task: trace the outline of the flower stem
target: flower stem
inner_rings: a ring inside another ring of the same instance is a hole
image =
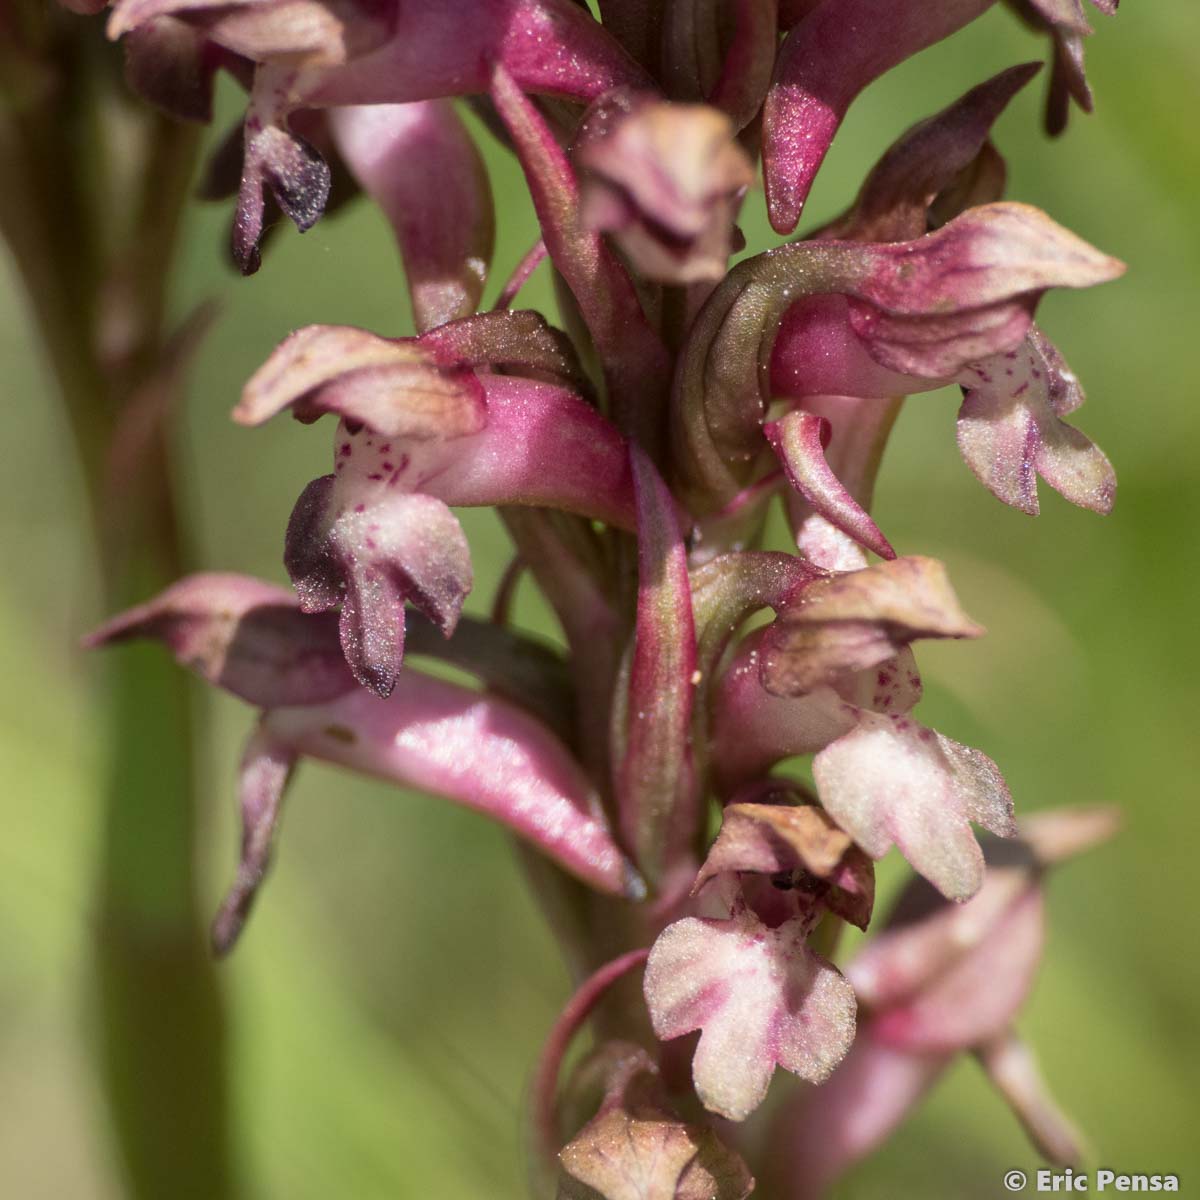
[[[5,171],[0,230],[11,247],[78,453],[99,563],[104,611],[111,611],[162,587],[178,574],[184,557],[182,528],[173,493],[166,421],[178,365],[165,329],[165,284],[198,145],[197,135],[158,116],[138,119],[136,151],[127,160],[129,127],[114,53],[93,49],[91,28],[63,14],[32,25],[30,51],[46,66],[53,85],[0,106],[0,159]],[[187,682],[155,656],[136,649],[106,663],[105,710],[108,719],[103,838],[96,879],[97,942],[87,1001],[97,1012],[96,1053],[130,1197],[223,1200],[240,1194],[231,1169],[222,1003],[198,913],[193,866],[196,724]],[[127,222],[114,218],[103,186],[129,162],[137,163]]]

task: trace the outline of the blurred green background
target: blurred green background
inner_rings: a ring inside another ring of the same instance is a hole
[[[954,448],[955,396],[942,392],[910,401],[884,463],[876,511],[897,549],[943,557],[968,609],[991,633],[977,644],[922,646],[926,722],[998,759],[1022,810],[1109,800],[1124,806],[1128,824],[1119,842],[1067,867],[1052,880],[1048,958],[1021,1026],[1037,1045],[1053,1089],[1090,1135],[1099,1163],[1121,1170],[1181,1172],[1184,1194],[1200,1194],[1195,852],[1197,643],[1198,367],[1200,8],[1193,0],[1159,0],[1102,20],[1086,51],[1099,108],[1053,145],[1040,135],[1040,80],[1011,106],[995,136],[1011,167],[1010,190],[1131,265],[1123,282],[1085,293],[1049,295],[1039,318],[1090,392],[1077,421],[1111,455],[1121,478],[1117,509],[1109,520],[1070,507],[1045,488],[1038,521],[1004,509],[973,480]],[[237,953],[217,972],[228,1015],[235,1165],[249,1198],[512,1198],[523,1195],[522,1107],[530,1063],[566,992],[567,977],[500,829],[448,805],[305,764],[291,796],[275,871]],[[101,832],[102,694],[75,641],[101,614],[78,477],[54,395],[8,259],[0,256],[0,360],[12,418],[0,490],[5,569],[0,586],[0,1149],[0,1194],[24,1200],[110,1200],[124,1193],[94,1064],[95,885]],[[362,202],[301,237],[281,230],[258,277],[237,280],[222,255],[228,208],[193,206],[172,291],[176,313],[215,297],[220,315],[192,374],[177,447],[195,568],[247,571],[278,581],[283,526],[299,488],[327,467],[330,434],[284,421],[246,432],[227,419],[241,383],[285,332],[313,321],[355,323],[391,335],[410,331],[398,260],[383,220]],[[897,1139],[844,1183],[840,1195],[859,1197],[999,1197],[1005,1169],[1037,1165],[1013,1120],[970,1061],[963,1060]],[[1000,9],[894,72],[858,100],[814,191],[808,221],[823,221],[847,204],[867,166],[900,130],[1004,66],[1044,54],[1042,45]],[[195,684],[203,703],[203,808],[196,837],[201,909],[211,911],[232,874],[236,847],[234,766],[252,714]],[[488,142],[501,231],[490,296],[536,234],[515,167]],[[467,513],[478,578],[473,607],[484,608],[509,549],[489,514]],[[752,250],[771,244],[758,195],[751,197],[745,226]],[[522,302],[551,307],[544,267]],[[902,875],[891,860],[881,876],[890,890]]]

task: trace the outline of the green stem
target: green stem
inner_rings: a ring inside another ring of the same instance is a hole
[[[162,420],[143,426],[144,413],[166,417],[165,364],[165,285],[198,142],[196,133],[152,116],[143,125],[142,191],[110,248],[99,246],[98,231],[113,223],[95,181],[109,164],[104,151],[121,152],[100,126],[120,84],[107,61],[79,46],[92,40],[90,26],[55,22],[37,51],[60,83],[47,95],[0,113],[0,156],[6,171],[0,227],[13,252],[78,451],[99,558],[105,611],[110,612],[154,592],[176,577],[186,556],[173,492],[167,430]],[[224,1014],[195,892],[196,720],[188,683],[163,657],[134,648],[105,662],[103,700],[109,754],[104,789],[104,833],[96,883],[98,941],[89,1001],[98,1010],[97,1055],[130,1197],[152,1200],[225,1200],[239,1195],[231,1161]],[[121,476],[112,479],[111,454],[124,438]],[[118,345],[104,331],[122,330]]]

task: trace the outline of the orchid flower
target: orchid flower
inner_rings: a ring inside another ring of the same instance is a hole
[[[1115,500],[1110,460],[1066,420],[1084,400],[1080,384],[1034,317],[1044,292],[1112,281],[1124,267],[1035,208],[1003,198],[1006,170],[991,128],[1038,64],[1004,70],[899,136],[842,215],[809,235],[730,263],[760,156],[771,225],[790,234],[848,105],[877,76],[981,16],[992,0],[672,0],[601,0],[598,19],[575,0],[473,0],[456,6],[373,0],[116,0],[107,30],[124,41],[134,90],[184,119],[209,119],[213,71],[227,69],[249,92],[235,170],[234,253],[245,271],[258,267],[271,202],[305,230],[325,211],[335,168],[384,213],[396,237],[416,329],[407,337],[324,323],[293,332],[249,379],[233,417],[256,426],[287,411],[305,425],[333,417],[331,469],[301,490],[282,544],[288,588],[239,576],[196,574],[98,629],[92,645],[156,638],[185,666],[259,710],[240,771],[243,854],[212,934],[221,953],[237,939],[269,867],[288,779],[306,757],[447,798],[503,823],[528,847],[529,880],[562,939],[576,988],[549,1036],[530,1091],[541,1177],[564,1200],[745,1200],[759,1173],[796,1198],[813,1196],[887,1134],[954,1054],[973,1051],[1051,1157],[1070,1157],[1066,1127],[1011,1028],[1040,955],[1043,869],[1108,831],[1109,817],[1083,813],[1023,820],[993,759],[916,720],[922,689],[914,643],[981,637],[938,561],[894,542],[871,502],[887,439],[906,396],[960,387],[956,442],[971,471],[1005,504],[1036,514],[1039,477],[1079,507],[1106,514]],[[487,170],[454,101],[465,97],[522,171],[540,236],[484,312],[496,228]],[[474,584],[471,549],[455,508],[494,507],[514,547],[488,620],[463,611]],[[1051,91],[1088,103],[1078,46],[1085,29],[1079,0],[1025,0],[1017,9],[1057,40]],[[844,922],[874,933],[875,863],[896,848],[919,876],[882,932],[843,970],[833,961]],[[562,648],[514,627],[512,596],[527,576],[559,623]],[[511,307],[543,259],[560,295],[559,317]],[[781,502],[795,546],[764,549],[767,515]],[[759,1112],[769,1092],[800,1086],[770,1128]],[[473,682],[450,682],[420,669],[426,658],[450,663]],[[580,1060],[569,1053],[589,1026],[597,1042]],[[795,772],[810,755],[812,789]]]
[[[776,1134],[788,1152],[776,1169],[782,1195],[794,1200],[820,1196],[831,1181],[887,1138],[960,1053],[972,1053],[1046,1158],[1058,1164],[1078,1164],[1082,1150],[1080,1136],[1049,1094],[1032,1055],[1012,1026],[1027,999],[1044,949],[1044,879],[1048,869],[1112,837],[1119,822],[1114,809],[1100,808],[1040,812],[1022,820],[1020,841],[990,845],[987,882],[975,898],[959,908],[949,905],[918,880],[905,889],[883,928],[846,967],[863,1015],[854,1047],[823,1089],[794,1097],[777,1118]]]

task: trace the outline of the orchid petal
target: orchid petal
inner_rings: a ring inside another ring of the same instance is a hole
[[[422,346],[429,347],[448,360],[458,360],[478,370],[485,369],[559,383],[587,397],[591,395],[591,385],[572,342],[562,331],[551,326],[540,313],[530,310],[486,312],[442,325],[425,333],[419,340]]]
[[[411,601],[449,636],[472,584],[469,546],[456,519],[444,503],[432,496],[400,492],[382,496],[369,506],[361,503],[348,508],[341,505],[335,474],[313,481],[300,497],[289,522],[284,561],[305,612],[322,612],[341,606],[340,637],[346,659],[359,682],[385,698],[394,686],[403,658],[405,601]]]
[[[1029,326],[1037,299],[1049,287],[1086,287],[1116,278],[1124,269],[1123,264],[1099,252],[1031,206],[1005,202],[972,209],[939,230],[913,243],[900,243],[878,247],[879,263],[850,307],[850,326],[864,339],[873,358],[888,369],[932,379],[954,374],[961,366],[1017,344]]]
[[[731,120],[717,109],[702,105],[685,105],[617,95],[596,106],[581,125],[574,158],[584,170],[581,219],[588,228],[610,232],[637,269],[648,279],[680,286],[723,277],[731,249],[734,214],[742,193],[754,179],[750,159],[736,141]]]
[[[738,264],[715,290],[692,325],[675,377],[675,451],[691,501],[698,507],[721,506],[740,491],[763,446],[761,427],[766,405],[774,394],[805,395],[897,396],[942,385],[971,362],[1018,345],[1028,329],[1039,297],[1050,286],[1082,287],[1116,277],[1124,268],[1030,207],[1000,202],[968,211],[945,226],[914,241],[869,246],[851,242],[795,242]],[[790,326],[785,319],[796,305],[804,319]],[[774,367],[776,355],[783,355],[788,366]]]
[[[336,628],[327,618],[302,614],[293,593],[243,575],[205,573],[185,577],[151,600],[112,619],[88,636],[84,644],[91,647],[107,646],[146,636],[162,641],[177,660],[210,683],[223,688],[259,707],[324,702],[354,688],[338,646]]]
[[[832,688],[848,705],[878,713],[894,715],[910,712],[923,696],[923,686],[911,647],[903,646],[891,658],[879,663],[877,667],[840,675],[831,680]]]
[[[946,0],[934,6],[919,0],[827,0],[813,7],[792,29],[781,48],[764,108],[764,161],[768,206],[772,227],[780,234],[790,233],[796,225],[816,173],[851,102],[866,85],[902,61],[954,33],[988,9],[993,0]]]
[[[701,1029],[701,1036],[693,1062],[693,1081],[703,1106],[731,1120],[744,1120],[763,1100],[776,1064],[815,1084],[826,1079],[849,1048],[854,1036],[855,1001],[852,989],[832,965],[806,947],[809,922],[795,918],[771,930],[744,908],[727,920],[685,918],[667,927],[655,942],[645,971],[645,995],[655,1033],[663,1041]]]
[[[326,105],[390,103],[488,92],[493,65],[501,66],[523,91],[586,103],[619,86],[649,86],[649,78],[586,9],[571,0],[494,0],[472,8],[469,20],[458,6],[438,4],[403,6],[389,41],[370,55],[314,81],[305,102]]]
[[[351,326],[315,326],[303,328],[285,339],[247,383],[233,417],[242,424],[258,425],[290,406],[299,420],[311,422],[327,412],[369,425],[375,431],[389,437],[437,438],[456,437],[482,429],[486,415],[482,386],[464,363],[440,361],[437,355],[412,339],[390,340]]]
[[[734,802],[724,807],[721,829],[692,887],[694,895],[713,877],[733,872],[749,872],[773,876],[806,873],[823,882],[814,891],[819,904],[864,929],[869,921],[874,899],[874,875],[872,863],[832,821],[824,811],[812,803],[780,803]],[[799,886],[810,891],[809,882]]]
[[[178,119],[208,123],[212,118],[215,57],[205,45],[203,35],[186,23],[170,16],[162,16],[148,21],[129,34],[123,41],[126,83],[138,96]]]
[[[865,671],[886,662],[917,638],[968,638],[980,636],[984,630],[966,616],[949,584],[943,565],[935,559],[911,556],[816,581],[783,610],[778,620],[765,631],[761,652],[763,686],[777,695],[798,695],[834,681],[844,673]]]
[[[1082,389],[1055,347],[1036,328],[1031,330],[1019,348],[971,365],[961,376],[965,398],[958,419],[958,442],[965,461],[980,481],[1000,500],[1033,516],[1038,514],[1037,479],[1039,475],[1070,502],[1106,515],[1112,510],[1117,482],[1110,461],[1086,436],[1059,418],[1083,403]]]
[[[885,1142],[938,1081],[952,1060],[952,1055],[917,1055],[896,1049],[876,1038],[871,1020],[860,1020],[858,1032],[847,1056],[820,1089],[798,1093],[776,1119],[771,1132],[771,1145],[779,1149],[775,1162],[779,1196],[784,1200],[821,1200],[838,1177]]]
[[[1019,823],[1021,840],[1030,850],[1037,864],[1044,867],[1057,865],[1104,843],[1117,834],[1122,824],[1121,810],[1115,806],[1103,805],[1091,805],[1041,811],[1024,816]]]
[[[386,39],[389,23],[379,18],[369,5],[348,0],[218,0],[116,0],[106,31],[112,41],[136,32],[147,23],[168,16],[194,24],[213,43],[258,63],[279,60],[308,67],[335,66],[378,46]]]
[[[776,421],[764,424],[763,432],[779,459],[792,486],[805,497],[818,514],[859,543],[886,559],[895,559],[895,551],[866,511],[858,504],[833,472],[825,458],[823,442],[827,441],[831,427],[823,417],[795,409]]]
[[[288,106],[280,100],[280,68],[260,68],[256,73],[244,124],[242,173],[232,231],[232,255],[244,275],[254,274],[261,264],[259,246],[264,232],[265,192],[269,189],[277,204],[302,233],[310,229],[323,214],[332,183],[331,169],[315,147],[288,127]]]
[[[164,11],[200,23],[214,40],[258,62],[282,61],[303,66],[288,86],[293,108],[401,103],[485,92],[492,64],[501,62],[525,90],[587,102],[617,86],[645,86],[650,81],[609,34],[573,0],[497,0],[474,6],[467,21],[458,7],[438,4],[372,6],[321,0],[118,0],[109,24],[108,35],[114,39]]]
[[[681,1122],[667,1106],[664,1088],[651,1058],[639,1047],[612,1046],[609,1053],[625,1051],[610,1068],[605,1097],[599,1112],[558,1155],[563,1168],[557,1200],[745,1200],[755,1184],[740,1156],[728,1149],[705,1124]]]
[[[449,101],[439,100],[408,104],[342,108],[332,113],[332,126],[338,149],[358,182],[381,207],[393,226],[403,259],[417,329],[419,333],[475,312],[482,294],[494,244],[494,217],[486,170],[476,146]]]
[[[945,109],[909,129],[887,151],[869,173],[851,209],[815,235],[824,239],[842,239],[866,242],[894,242],[918,237],[927,231],[932,208],[946,215],[939,197],[965,187],[970,196],[974,172],[991,170],[992,160],[987,157],[988,135],[993,124],[1014,96],[1041,69],[1038,63],[1025,63],[1002,72],[974,88]],[[992,192],[977,203],[999,200],[999,193],[993,185]],[[955,216],[971,204],[961,204],[949,216]]]
[[[1078,1166],[1084,1158],[1083,1139],[1070,1118],[1061,1110],[1048,1090],[1032,1051],[1022,1039],[1009,1029],[976,1050],[976,1054],[990,1081],[1009,1105],[1039,1153],[1053,1164]]]
[[[816,754],[812,767],[822,805],[872,858],[881,858],[894,843],[913,867],[949,898],[963,900],[977,893],[984,879],[984,859],[969,825],[973,821],[1002,836],[1016,835],[1011,796],[992,759],[899,715],[857,711],[853,728]]]
[[[931,984],[905,1002],[893,1004],[874,1018],[877,1037],[891,1045],[917,1053],[936,1053],[968,1049],[1002,1034],[1023,1006],[1029,994],[1042,953],[1044,938],[1044,915],[1041,889],[1029,884],[1004,910],[1003,914],[971,953],[963,955]]]
[[[359,688],[326,705],[273,709],[264,718],[264,728],[277,742],[303,756],[341,765],[365,774],[446,797],[501,821],[582,881],[608,894],[634,895],[641,885],[609,833],[592,787],[562,744],[541,723],[501,699],[480,694],[405,668],[387,701]]]
[[[296,754],[277,743],[261,726],[251,738],[243,757],[240,780],[240,802],[242,818],[242,845],[237,877],[212,924],[211,937],[215,952],[222,957],[232,949],[241,932],[270,864],[271,852],[283,796],[296,761]]]

